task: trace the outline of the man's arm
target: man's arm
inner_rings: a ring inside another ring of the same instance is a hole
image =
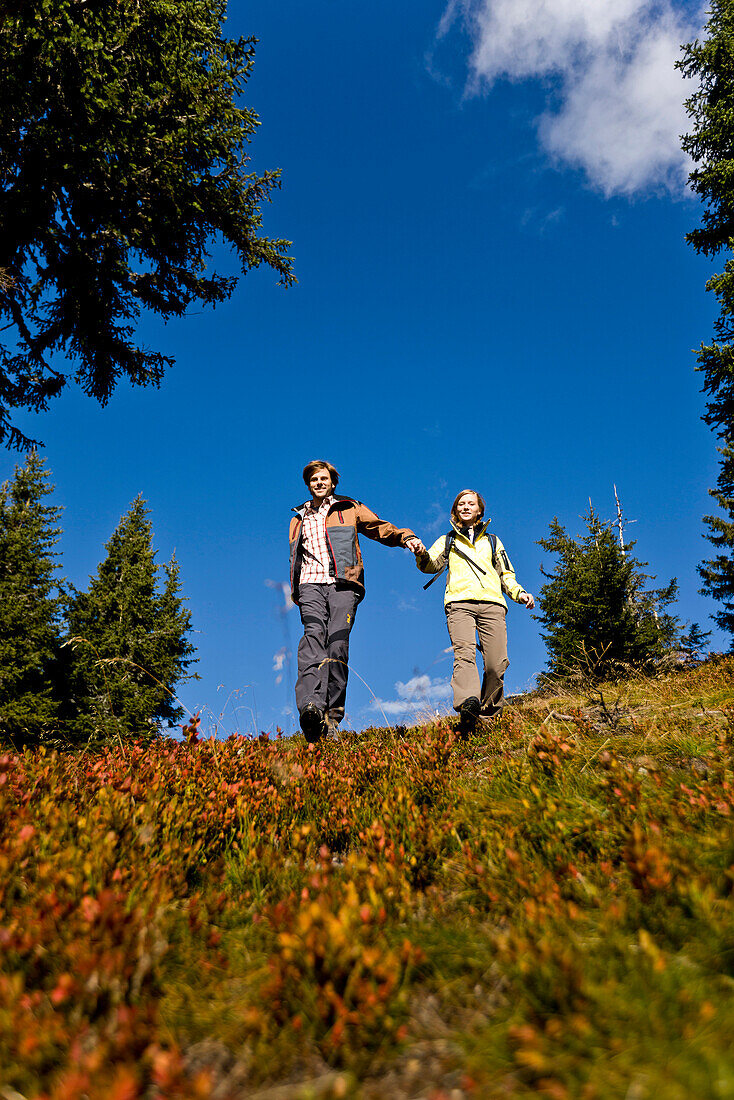
[[[402,546],[407,547],[415,540],[420,541],[412,530],[407,528],[399,528],[387,521],[381,519],[363,504],[357,501],[356,508],[357,529],[362,533],[374,540],[389,546]]]

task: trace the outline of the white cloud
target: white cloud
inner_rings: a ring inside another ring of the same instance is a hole
[[[680,44],[695,38],[703,22],[703,8],[695,21],[668,0],[451,0],[438,29],[441,38],[461,16],[473,39],[468,90],[471,95],[501,80],[551,79],[557,106],[536,120],[541,147],[558,161],[583,169],[592,185],[606,194],[628,195],[660,186],[682,193],[691,164],[681,150],[679,136],[690,127],[682,102],[692,89],[673,65],[680,56]]]
[[[531,227],[536,232],[542,235],[549,229],[561,222],[565,215],[565,207],[559,207],[550,211],[543,210],[539,207],[532,207],[524,210],[519,223],[524,227]]]
[[[435,680],[424,674],[415,676],[405,683],[398,681],[395,685],[399,698],[409,702],[433,700],[444,697],[449,693],[449,686],[447,682],[439,679]]]
[[[295,606],[291,599],[291,591],[289,583],[267,579],[263,582],[266,586],[279,592],[283,598],[283,602],[278,609],[281,614],[288,612]]]
[[[446,700],[451,694],[451,688],[448,680],[434,679],[427,675],[417,675],[405,683],[398,681],[395,685],[397,698],[392,700],[375,699],[371,705],[371,710],[380,712],[393,717],[414,715],[435,710],[436,705]]]
[[[287,662],[290,662],[291,654],[287,647],[283,647],[273,655],[273,672],[279,673],[275,678],[275,684],[280,684],[283,680],[283,673]]]

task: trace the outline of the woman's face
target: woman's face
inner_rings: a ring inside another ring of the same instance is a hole
[[[477,494],[470,492],[462,494],[456,506],[456,511],[463,526],[469,526],[474,524],[480,516],[480,509]]]

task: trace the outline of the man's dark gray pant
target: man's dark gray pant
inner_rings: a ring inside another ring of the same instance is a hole
[[[299,714],[309,702],[315,703],[331,721],[340,722],[344,715],[348,671],[349,637],[358,604],[358,596],[353,590],[340,588],[336,585],[305,583],[299,587],[299,607],[304,633],[298,647],[298,677],[295,688],[296,703]]]

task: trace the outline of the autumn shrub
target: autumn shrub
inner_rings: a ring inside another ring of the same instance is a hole
[[[231,1100],[272,1084],[306,1097],[310,1080],[323,1080],[364,1100],[392,1094],[593,1098],[725,1096],[734,1074],[731,1004],[734,872],[731,716],[734,662],[719,662],[671,676],[615,686],[626,699],[617,728],[586,698],[517,700],[498,722],[463,743],[443,721],[410,730],[372,730],[336,745],[307,746],[301,738],[204,740],[195,721],[182,741],[164,740],[64,755],[38,750],[0,756],[0,1086],[29,1100],[151,1100],[185,1097]]]
[[[274,1025],[308,1033],[329,1062],[360,1067],[369,1063],[374,1053],[403,1036],[407,1002],[406,980],[422,953],[405,938],[396,938],[385,903],[400,906],[394,895],[395,875],[360,857],[347,861],[346,876],[334,874],[327,849],[321,849],[322,863],[298,896],[277,904],[266,916],[277,937],[277,948],[270,961],[270,979],[263,988],[263,1002]]]

